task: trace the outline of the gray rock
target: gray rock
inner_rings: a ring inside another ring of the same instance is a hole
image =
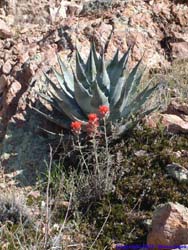
[[[172,177],[180,182],[188,182],[188,170],[182,166],[178,164],[174,163],[170,164],[169,163],[166,167],[166,170],[168,174],[168,175]]]

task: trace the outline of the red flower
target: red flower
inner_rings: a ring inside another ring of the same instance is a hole
[[[88,116],[89,123],[98,123],[99,118],[98,117],[95,113],[90,113]]]
[[[109,107],[104,105],[99,106],[99,110],[98,108],[100,115],[101,113],[102,118],[103,117],[109,113]]]
[[[78,134],[80,133],[82,124],[80,121],[75,121],[71,123],[71,125],[72,131]]]
[[[88,116],[87,131],[90,135],[96,134],[97,132],[97,130],[99,126],[99,120],[98,116],[94,113],[90,113]]]

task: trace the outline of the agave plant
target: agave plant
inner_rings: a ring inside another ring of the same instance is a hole
[[[108,106],[110,110],[108,121],[115,124],[118,120],[121,120],[121,124],[117,130],[117,135],[122,135],[144,116],[153,111],[156,107],[148,109],[143,108],[145,103],[157,87],[157,86],[150,87],[149,83],[144,89],[140,90],[140,84],[143,73],[140,69],[141,59],[135,66],[130,73],[127,73],[127,66],[130,49],[119,59],[119,51],[116,52],[112,60],[107,64],[104,59],[104,54],[103,50],[99,56],[96,51],[94,43],[91,46],[90,52],[86,62],[85,63],[78,50],[76,52],[76,66],[75,70],[69,70],[65,65],[61,58],[58,55],[58,60],[61,71],[61,73],[54,69],[52,69],[57,80],[58,84],[51,80],[49,76],[45,73],[46,80],[51,86],[48,96],[44,95],[40,95],[56,109],[61,112],[62,115],[57,117],[50,116],[39,111],[42,114],[51,121],[65,128],[70,128],[70,123],[73,121],[80,121],[86,124],[88,113],[97,113],[99,106],[104,105]],[[137,117],[133,121],[132,117]]]

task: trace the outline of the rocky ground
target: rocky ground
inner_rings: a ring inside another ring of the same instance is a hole
[[[188,207],[187,201],[182,198],[185,193],[187,183],[180,188],[176,182],[187,179],[186,152],[186,142],[182,143],[188,131],[188,105],[186,101],[188,77],[188,3],[184,1],[161,0],[91,1],[69,1],[1,0],[0,5],[0,117],[1,179],[0,187],[2,191],[7,193],[22,194],[28,203],[32,200],[32,205],[28,213],[40,215],[42,204],[46,203],[45,196],[40,195],[38,188],[42,194],[40,185],[39,174],[45,172],[50,160],[50,151],[49,144],[54,144],[54,134],[45,134],[44,129],[52,130],[52,125],[45,121],[32,110],[33,106],[40,107],[36,91],[42,88],[45,92],[43,72],[48,72],[51,66],[57,66],[56,53],[60,54],[64,60],[73,62],[76,47],[85,59],[88,54],[91,40],[95,42],[98,51],[105,46],[107,60],[111,58],[117,48],[123,53],[129,46],[133,46],[130,61],[130,68],[143,56],[143,62],[147,66],[146,79],[154,77],[156,81],[162,81],[165,85],[165,92],[161,93],[161,98],[166,98],[161,113],[147,118],[146,124],[153,129],[161,129],[158,123],[160,121],[163,128],[167,128],[168,132],[173,133],[171,140],[179,132],[184,133],[175,146],[169,144],[169,149],[179,165],[174,167],[167,164],[175,163],[171,160],[161,157],[162,166],[166,162],[167,168],[175,179],[175,184],[171,182],[175,189],[175,195],[157,201],[158,193],[154,205],[149,212],[142,212],[143,219],[151,219],[151,210],[161,202],[179,202]],[[161,208],[153,220],[152,230],[148,237],[148,244],[176,245],[188,244],[187,210],[178,204],[169,203]],[[128,215],[134,208],[135,203],[130,201],[130,211],[126,211],[123,204],[129,200],[120,198],[120,208],[116,200],[112,209],[124,209],[126,215],[126,219],[118,215],[119,223],[115,214],[107,227],[106,238],[100,241],[98,246],[92,249],[107,249],[105,244],[112,247],[114,242],[127,243],[138,241],[146,242],[146,230],[143,234],[145,238],[139,241],[139,233],[131,236],[134,231],[134,225],[137,221],[136,216],[127,232],[120,224],[130,220]],[[83,223],[80,230],[75,229],[75,225],[70,226],[64,236],[65,248],[72,245],[72,249],[86,249],[87,237],[93,239],[92,233],[94,225],[98,223],[97,230],[102,226],[101,222],[108,214],[105,202],[104,211],[97,207],[94,216],[98,216],[101,220],[92,221],[89,227],[86,231]],[[2,249],[32,249],[10,246],[7,234],[3,238]],[[158,226],[161,219],[168,218],[163,230]],[[125,191],[120,187],[117,196],[125,195],[126,191],[131,193],[130,187]],[[111,230],[112,224],[116,224],[120,234],[114,235],[115,229]],[[46,244],[44,248],[39,245],[37,249],[49,249]],[[67,209],[67,199],[63,207],[63,211]],[[146,162],[152,166],[148,161],[147,155]],[[133,163],[138,161],[133,158]],[[150,151],[149,146],[146,151]]]

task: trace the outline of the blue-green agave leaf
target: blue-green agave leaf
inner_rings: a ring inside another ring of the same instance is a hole
[[[133,120],[130,120],[124,124],[119,127],[116,135],[118,136],[122,136],[126,134],[129,130],[133,129],[141,119],[142,119],[146,116],[155,111],[160,107],[158,105],[154,107],[143,112],[139,115],[138,116],[138,117]]]
[[[79,52],[77,48],[76,51],[76,56],[78,59],[81,65],[84,70],[86,69],[86,65]]]
[[[101,72],[98,73],[97,77],[97,81],[101,89],[105,94],[106,95],[110,96],[109,95],[110,85],[110,79],[107,72],[104,59],[104,55],[102,55],[101,62],[102,69]]]
[[[50,103],[51,106],[60,112],[61,112],[63,111],[59,108],[57,103],[55,99],[54,98],[50,98],[50,97],[41,93],[37,92],[38,95],[43,99],[49,103]]]
[[[122,117],[126,117],[131,113],[133,114],[137,112],[148,99],[153,93],[156,89],[157,87],[158,89],[158,85],[153,86],[155,87],[149,88],[149,84],[141,93],[137,95],[135,99],[127,106],[124,106],[121,113]]]
[[[124,107],[128,105],[132,96],[134,90],[136,92],[138,86],[140,82],[142,74],[141,74],[138,72],[141,61],[141,59],[133,69],[126,80],[126,81],[122,89],[121,95],[118,102],[118,108],[120,109],[120,113]]]
[[[112,95],[114,90],[114,88],[118,80],[122,75],[123,77],[123,74],[127,64],[130,50],[130,48],[129,48],[122,57],[118,63],[113,65],[114,66],[109,69],[109,67],[107,67],[107,71],[111,82],[110,95]]]
[[[115,87],[111,97],[110,98],[110,104],[111,110],[113,109],[119,100],[121,96],[123,87],[124,87],[126,80],[127,79],[123,76],[121,77],[120,77]]]
[[[108,73],[111,72],[112,69],[118,64],[119,60],[118,61],[119,55],[119,50],[118,48],[113,58],[110,62],[107,67],[107,71]]]
[[[92,96],[89,92],[80,82],[77,78],[78,77],[74,76],[75,80],[74,81],[75,94],[75,98],[78,104],[84,112],[85,113],[87,114],[90,113],[91,109],[91,102]]]
[[[109,106],[108,98],[102,90],[101,90],[96,81],[94,81],[92,85],[92,93],[93,95],[91,101],[91,105],[94,109],[93,112],[96,112],[98,109],[100,105],[105,105]]]
[[[59,89],[54,85],[53,87],[54,91],[50,91],[50,92],[54,98],[55,99],[57,100],[57,103],[59,107],[70,119],[74,120],[78,120],[80,121],[85,120],[85,116],[83,113],[83,112],[76,101],[75,98],[73,98],[69,96],[65,93],[63,89]]]
[[[65,91],[65,93],[71,97],[75,96],[74,95],[74,93],[71,89],[71,87],[70,89],[68,85],[64,80],[64,79],[60,73],[58,72],[53,68],[52,67],[53,72],[57,79],[60,87]]]
[[[93,47],[92,45],[90,51],[86,65],[86,73],[89,79],[89,81],[93,82],[93,80],[94,82],[97,74],[97,66],[96,66],[97,64],[95,54],[93,48]]]
[[[71,71],[69,70],[68,69],[63,62],[60,56],[59,55],[57,56],[58,60],[61,70],[62,76],[63,76],[65,81],[67,85],[67,88],[71,90],[73,93],[74,91],[74,79]]]
[[[34,110],[44,117],[51,122],[52,122],[61,127],[69,129],[67,128],[71,128],[70,127],[71,120],[65,116],[62,116],[60,120],[59,117],[60,116],[55,116],[55,114],[53,114],[53,116],[45,114],[45,113],[39,110],[34,107],[31,108]]]
[[[80,61],[78,54],[77,52],[76,55],[76,76],[77,78],[87,90],[88,89],[90,88],[90,83],[88,79],[86,73],[85,75],[84,69],[81,62]]]

